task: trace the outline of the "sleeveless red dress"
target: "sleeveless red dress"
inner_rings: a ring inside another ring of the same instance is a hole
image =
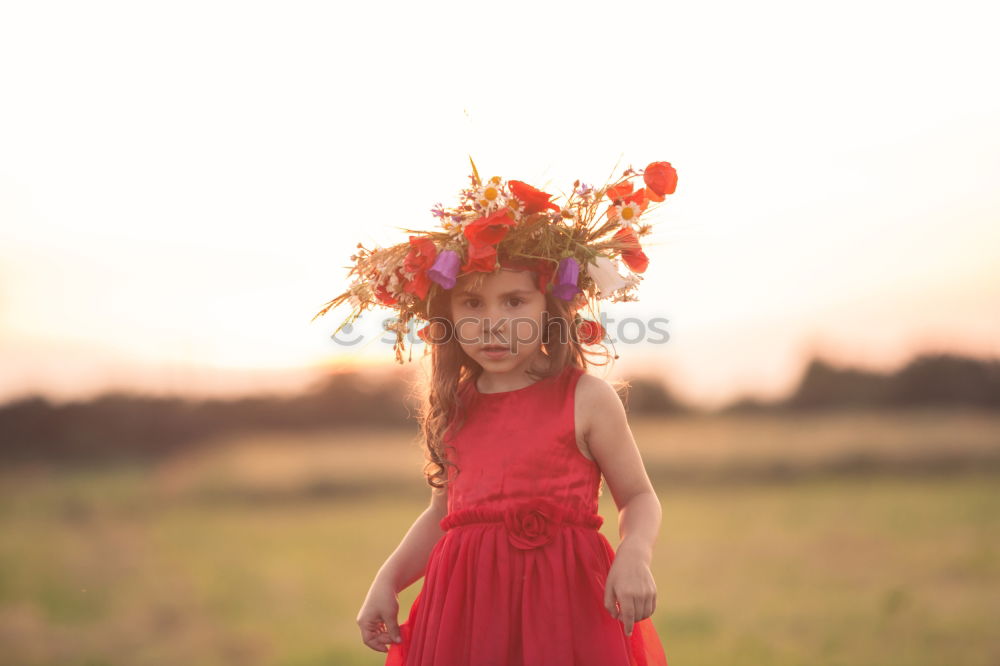
[[[466,421],[455,437],[446,437],[446,455],[462,469],[449,468],[448,513],[440,524],[447,531],[431,550],[421,589],[411,607],[407,621],[400,623],[402,643],[390,644],[385,666],[667,666],[666,657],[650,617],[634,623],[631,637],[604,607],[604,584],[616,552],[598,529],[604,521],[598,510],[600,467],[581,453],[576,444],[574,410],[575,387],[584,370],[569,365],[562,373],[513,391],[484,394],[471,381],[460,388],[460,398],[467,407]]]

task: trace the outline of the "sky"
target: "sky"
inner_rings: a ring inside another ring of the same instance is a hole
[[[434,203],[453,205],[468,180],[470,154],[482,172],[565,193],[576,178],[600,186],[627,166],[669,160],[679,172],[678,190],[653,214],[639,303],[602,305],[609,318],[667,319],[667,343],[618,344],[613,375],[661,377],[681,399],[712,407],[747,395],[769,400],[791,392],[810,358],[887,371],[928,350],[1000,357],[1000,88],[989,82],[1000,56],[988,3],[867,2],[381,3],[3,3],[0,17],[0,401],[38,392],[60,401],[112,389],[221,395],[302,389],[319,374],[341,366],[394,367],[392,347],[378,340],[379,311],[368,318],[367,344],[346,348],[328,337],[349,311],[344,307],[312,322],[312,315],[347,286],[347,266],[357,243],[386,246],[406,239],[400,227],[432,229]]]

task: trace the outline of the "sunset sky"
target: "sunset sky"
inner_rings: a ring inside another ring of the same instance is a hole
[[[468,176],[470,153],[483,175],[522,180],[552,192],[567,191],[575,178],[600,186],[627,166],[669,160],[680,174],[677,192],[656,211],[639,304],[604,305],[609,317],[667,318],[670,341],[662,345],[619,344],[615,376],[656,372],[684,399],[710,406],[748,394],[770,399],[790,391],[810,356],[889,371],[924,349],[1000,357],[1000,91],[994,81],[1000,50],[984,3],[865,2],[437,3],[4,3],[0,20],[0,400],[40,391],[59,400],[109,388],[226,394],[295,389],[338,363],[394,366],[392,346],[374,341],[349,350],[328,339],[349,309],[310,322],[323,303],[344,290],[349,259],[357,243],[386,245],[406,240],[396,227],[433,228],[432,205],[453,205]]]

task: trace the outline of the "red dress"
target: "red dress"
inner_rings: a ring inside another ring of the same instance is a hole
[[[666,666],[667,660],[650,617],[636,622],[631,636],[626,636],[623,623],[613,618],[604,607],[604,584],[616,552],[598,529],[604,520],[597,511],[601,469],[578,450],[575,434],[574,399],[576,384],[584,370],[571,365],[558,375],[512,391],[484,394],[471,381],[460,389],[460,399],[468,406],[466,422],[455,437],[446,438],[448,458],[461,468],[459,475],[449,466],[448,514],[440,521],[445,533],[430,553],[422,587],[400,627],[402,643],[389,645],[385,666]]]

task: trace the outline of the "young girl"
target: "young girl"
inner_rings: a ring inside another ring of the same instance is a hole
[[[646,188],[635,194],[627,180],[597,191],[574,183],[574,195],[562,209],[549,201],[551,196],[517,181],[480,181],[473,165],[473,187],[464,191],[467,209],[461,207],[450,213],[459,231],[411,238],[399,271],[385,249],[355,257],[363,279],[352,285],[353,302],[360,311],[372,293],[381,304],[399,307],[401,324],[416,312],[430,323],[418,333],[428,344],[432,375],[421,423],[432,489],[430,503],[377,573],[357,618],[364,644],[387,655],[388,665],[666,666],[666,657],[650,617],[656,607],[656,587],[649,567],[661,520],[661,507],[638,452],[618,393],[605,381],[586,372],[588,347],[605,337],[600,324],[579,317],[588,295],[627,301],[638,280],[600,271],[618,253],[630,268],[644,270],[646,260],[636,239],[646,231],[624,225],[626,207],[633,223],[648,203],[673,192],[677,175],[667,162],[652,163],[643,173]],[[621,541],[616,552],[598,528],[604,523],[598,505],[602,474],[618,508]],[[398,623],[398,593],[423,576],[424,582],[404,623]],[[606,194],[609,206],[605,225],[596,225],[594,208]],[[448,250],[466,259],[460,269],[441,259]],[[615,228],[629,230],[605,245],[599,239]],[[573,268],[578,256],[588,263],[584,275]],[[420,286],[421,272],[435,285]]]

